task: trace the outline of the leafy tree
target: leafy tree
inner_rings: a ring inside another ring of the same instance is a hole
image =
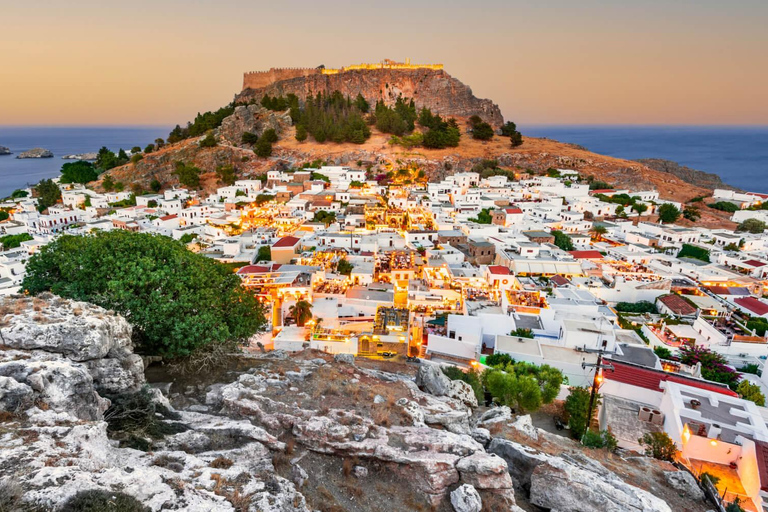
[[[278,136],[274,128],[270,128],[266,130],[262,134],[261,138],[266,140],[271,143],[274,143],[278,141]]]
[[[653,350],[656,355],[661,359],[671,359],[672,357],[672,353],[668,348],[659,346],[654,346]]]
[[[116,230],[87,236],[62,235],[30,258],[22,288],[34,295],[47,291],[68,298],[90,302],[118,312],[129,321],[140,349],[145,353],[169,356],[184,356],[202,347],[246,339],[263,328],[266,322],[260,302],[240,284],[240,279],[226,267],[202,255],[188,251],[182,244],[165,236]]]
[[[496,367],[498,366],[505,367],[510,364],[514,364],[515,360],[507,354],[503,353],[498,353],[496,354],[488,355],[485,360],[485,365],[492,367]]]
[[[738,225],[737,231],[744,231],[755,234],[759,234],[764,232],[766,228],[766,222],[753,218],[747,219]]]
[[[710,252],[706,249],[694,245],[688,244],[683,244],[681,249],[676,256],[679,258],[684,257],[688,257],[701,260],[701,261],[710,262]]]
[[[54,205],[62,199],[61,191],[56,183],[50,179],[41,180],[34,188],[37,198],[38,206],[37,208],[39,212],[43,212],[50,206]]]
[[[9,219],[10,215],[7,210],[0,210],[0,222],[4,221]]]
[[[734,243],[730,243],[726,245],[722,248],[726,251],[740,251],[740,248],[738,244]]]
[[[84,184],[98,179],[98,173],[95,167],[90,162],[84,161],[78,161],[76,162],[66,163],[62,166],[60,182],[63,183],[77,183]]]
[[[175,165],[175,171],[172,173],[177,176],[182,185],[192,188],[198,188],[200,184],[200,175],[202,171],[194,165],[189,165],[179,161],[177,161]]]
[[[417,116],[415,106],[413,100],[407,100],[399,96],[394,106],[390,108],[381,101],[378,101],[375,107],[375,112],[376,126],[380,131],[400,136],[406,133],[413,131]]]
[[[452,380],[460,380],[467,383],[471,386],[478,401],[480,404],[484,399],[484,389],[478,372],[473,369],[466,371],[454,366],[442,366],[442,372]]]
[[[673,462],[678,452],[676,445],[666,432],[647,432],[637,441],[645,447],[645,455],[664,461]]]
[[[21,233],[15,234],[7,235],[0,237],[0,245],[2,245],[3,250],[6,250],[20,247],[22,242],[31,240],[34,238],[28,233]]]
[[[750,320],[745,324],[747,328],[754,331],[756,335],[760,336],[764,336],[768,328],[768,319],[757,317]]]
[[[297,141],[301,142],[305,141],[308,137],[308,134],[306,128],[302,125],[298,125],[297,124],[295,137]]]
[[[199,146],[205,148],[209,148],[217,146],[217,140],[213,133],[214,132],[209,132],[204,138],[199,141]]]
[[[117,157],[114,152],[110,151],[107,147],[102,147],[98,152],[96,161],[95,162],[95,166],[99,168],[102,171],[110,170],[118,165]]]
[[[260,247],[257,253],[256,262],[265,261],[271,261],[271,250],[270,246],[266,245]]]
[[[698,207],[691,206],[686,206],[683,211],[683,217],[688,220],[695,222],[701,218],[701,213]]]
[[[102,184],[102,188],[107,192],[112,192],[115,188],[115,184],[111,176],[112,175],[108,175],[103,179]]]
[[[510,137],[510,142],[512,147],[518,147],[522,145],[523,144],[523,140],[522,135],[520,132],[514,132]]]
[[[244,144],[250,144],[250,145],[254,144],[258,141],[259,137],[255,134],[247,131],[242,134],[241,138],[241,142]]]
[[[260,206],[266,203],[275,199],[275,195],[265,194],[258,194],[254,202],[258,206]]]
[[[158,192],[162,189],[162,185],[157,179],[153,179],[150,184],[150,189],[154,192]]]
[[[130,159],[131,163],[136,164],[140,161],[143,160],[143,155],[140,153],[136,153],[138,154],[133,154]]]
[[[370,109],[370,105],[364,97],[360,94],[358,94],[355,100],[355,105],[361,113],[368,113]]]
[[[236,176],[235,170],[232,165],[224,165],[222,166],[218,166],[216,170],[217,177],[220,183],[229,186],[234,185],[237,177]]]
[[[651,313],[655,314],[658,312],[656,307],[653,302],[645,301],[640,301],[635,303],[625,302],[618,302],[615,307],[616,311],[628,313],[638,313],[636,314]]]
[[[25,190],[17,189],[12,192],[12,193],[10,197],[15,199],[27,197],[30,194]]]
[[[568,416],[568,421],[571,434],[575,439],[581,439],[586,431],[591,420],[588,420],[590,395],[590,390],[585,387],[569,387],[570,393],[565,402],[564,409]],[[598,393],[595,408],[596,410],[600,397]]]
[[[570,251],[574,250],[574,246],[571,237],[561,231],[554,230],[550,232],[555,237],[554,244],[559,248],[564,251]]]
[[[304,326],[306,322],[312,318],[312,314],[311,310],[312,306],[309,302],[303,300],[299,300],[293,305],[289,309],[289,315],[294,318],[298,326]]]
[[[188,244],[198,237],[198,233],[185,233],[179,238],[179,242],[180,242],[185,245]]]
[[[254,151],[257,156],[264,158],[271,156],[272,152],[272,145],[266,137],[262,136],[259,140],[255,146]]]
[[[632,210],[636,212],[641,216],[648,210],[648,206],[642,203],[637,203],[636,201],[631,207]]]
[[[170,132],[168,139],[168,143],[175,143],[188,138],[200,136],[220,126],[223,120],[234,113],[235,106],[233,102],[215,111],[206,112],[202,114],[198,113],[195,119],[183,128],[178,125]],[[163,139],[157,139],[156,142],[158,149],[164,145]]]
[[[595,236],[596,239],[599,240],[606,234],[607,234],[607,229],[606,227],[601,225],[597,225],[592,227],[591,231]]]
[[[487,389],[500,403],[523,410],[535,411],[543,404],[551,403],[560,391],[560,387],[564,379],[561,371],[547,365],[538,366],[530,363],[522,362],[506,365],[503,371],[499,369],[490,369],[484,377]]]
[[[674,223],[680,218],[681,214],[680,210],[672,204],[668,203],[665,203],[660,206],[658,210],[659,220],[665,223]]]
[[[336,213],[323,210],[320,210],[315,213],[314,219],[315,221],[324,223],[326,227],[335,222],[336,222]]]
[[[492,224],[492,217],[490,213],[490,208],[485,208],[478,213],[477,217],[468,219],[470,222],[474,222],[480,224]]]
[[[531,329],[523,328],[518,327],[512,331],[511,330],[510,336],[516,336],[516,337],[532,339],[534,338],[534,335]]]
[[[336,272],[340,274],[350,276],[354,266],[354,265],[350,263],[347,259],[342,259],[337,263]]]
[[[612,186],[606,182],[597,180],[594,180],[589,183],[589,189],[592,190],[597,190],[612,189]]]
[[[144,152],[146,154],[152,153],[155,149],[155,148],[154,144],[149,144],[145,147]]]
[[[717,201],[719,202],[712,203],[708,205],[710,208],[722,211],[729,213],[733,213],[740,210],[739,206],[733,203],[726,201]]]
[[[131,148],[131,152],[132,154],[141,153],[142,151],[141,147],[139,146],[135,146]]]
[[[473,125],[472,137],[477,140],[488,140],[492,139],[494,135],[494,131],[490,124],[482,122],[474,126]]]
[[[617,206],[615,213],[617,217],[621,217],[626,218],[627,215],[626,215],[624,206],[622,205],[618,205],[620,206]]]
[[[508,121],[501,127],[500,132],[501,130],[501,135],[504,136],[510,137],[516,133],[517,133],[517,128],[515,123],[510,121]]]
[[[754,402],[757,406],[765,406],[765,397],[761,390],[760,386],[753,384],[745,379],[736,386],[736,391],[741,398]]]

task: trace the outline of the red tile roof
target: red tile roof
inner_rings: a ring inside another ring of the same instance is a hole
[[[602,373],[605,379],[635,386],[655,391],[662,391],[660,385],[661,381],[667,381],[685,385],[734,397],[738,397],[738,394],[729,389],[727,386],[703,380],[655,369],[624,362],[620,362],[615,360],[610,360],[610,364],[614,367],[614,371],[607,370]]]
[[[168,215],[161,217],[160,218],[161,221],[165,221],[177,218],[179,216],[176,214],[170,214],[172,215]]]
[[[581,251],[577,250],[568,252],[576,259],[603,259],[604,256],[598,251],[594,250],[585,250]]]
[[[286,236],[277,241],[272,247],[281,248],[288,247],[292,247],[296,245],[301,239],[291,236]]]
[[[491,274],[498,275],[509,275],[510,273],[510,269],[504,266],[497,265],[493,265],[488,267],[488,269]]]
[[[745,264],[754,267],[758,268],[766,265],[766,263],[757,260],[751,259],[752,260],[747,260],[743,262]]]
[[[269,268],[265,266],[257,265],[248,265],[239,269],[237,272],[238,275],[242,275],[262,273],[268,272]]]
[[[615,192],[617,191],[614,189],[595,189],[597,190],[592,190],[591,189],[590,194],[603,194]]]
[[[508,214],[522,214],[523,212],[520,208],[512,207],[507,207],[509,208],[504,208],[504,211]]]
[[[671,295],[660,296],[657,300],[661,302],[675,314],[679,315],[688,316],[695,315],[697,312],[697,308],[692,305],[679,295],[677,294],[669,294]]]
[[[763,316],[768,314],[768,304],[765,303],[753,297],[744,297],[740,298],[734,299],[734,302],[738,305],[750,311],[754,314],[758,316]]]
[[[565,286],[571,283],[570,282],[569,280],[563,276],[559,275],[553,275],[549,280],[557,286]]]

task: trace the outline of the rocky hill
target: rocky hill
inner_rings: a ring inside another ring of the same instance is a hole
[[[0,417],[0,510],[81,510],[77,504],[90,501],[92,510],[107,510],[106,502],[130,504],[118,510],[250,511],[261,512],[434,510],[463,512],[557,510],[563,512],[593,510],[642,512],[706,511],[696,482],[670,465],[640,456],[583,450],[576,442],[533,428],[529,415],[514,419],[509,408],[480,408],[469,385],[448,379],[436,365],[367,361],[306,350],[292,355],[276,351],[249,357],[233,357],[229,365],[188,376],[170,376],[161,366],[148,369],[146,387],[140,359],[130,351],[130,328],[124,319],[98,307],[49,296],[37,298],[7,298],[0,300]]]
[[[258,100],[265,94],[272,96],[284,96],[290,93],[294,94],[302,100],[310,94],[339,92],[354,98],[360,93],[372,105],[381,100],[392,106],[399,96],[413,99],[417,108],[426,107],[443,116],[466,117],[477,115],[497,128],[504,123],[499,107],[490,100],[476,98],[469,87],[443,70],[423,69],[393,69],[354,70],[332,75],[315,74],[277,81],[259,89],[246,89],[236,96],[235,101],[241,103]]]
[[[673,161],[663,159],[651,158],[646,159],[638,159],[637,161],[653,169],[673,175],[688,183],[693,183],[705,188],[714,189],[724,189],[739,190],[726,184],[722,181],[721,177],[716,174],[693,169]]]

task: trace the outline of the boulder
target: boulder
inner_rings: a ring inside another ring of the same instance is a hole
[[[442,371],[440,365],[429,363],[423,363],[419,368],[416,378],[416,385],[423,390],[436,396],[445,396],[459,400],[470,407],[477,407],[477,400],[473,390],[470,385],[462,381],[454,381],[447,377]]]
[[[33,391],[30,386],[18,382],[12,378],[4,376],[0,376],[0,410],[4,411],[15,412],[24,409],[30,405],[32,400]]]
[[[482,509],[482,501],[479,494],[475,488],[468,484],[464,484],[451,492],[450,496],[451,504],[456,512],[480,512]]]
[[[48,158],[51,158],[55,155],[49,150],[41,148],[35,148],[23,152],[16,157],[18,159]]]
[[[492,489],[497,490],[513,488],[513,484],[508,471],[508,467],[506,461],[497,455],[479,451],[471,455],[463,458],[459,460],[456,466],[463,482],[470,484],[475,488],[480,489]]]
[[[291,479],[294,484],[300,489],[309,478],[308,474],[302,467],[297,464],[293,464],[291,467]]]
[[[680,494],[693,500],[697,501],[701,501],[705,499],[704,493],[693,476],[686,471],[665,471],[664,474],[665,479],[669,485],[680,492]]]
[[[478,421],[478,425],[484,425],[486,426],[495,423],[511,421],[512,417],[511,409],[507,406],[502,406],[498,407],[495,407],[483,413]]]
[[[336,354],[334,357],[334,361],[338,363],[343,363],[351,365],[354,365],[355,361],[355,357],[353,354],[341,353],[340,354]]]
[[[538,429],[533,426],[531,416],[529,415],[524,415],[517,418],[517,420],[510,425],[514,429],[535,441],[538,440]]]

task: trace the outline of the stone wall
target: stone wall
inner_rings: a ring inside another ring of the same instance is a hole
[[[243,84],[243,90],[250,89],[257,89],[265,87],[278,81],[319,74],[321,69],[315,68],[271,68],[270,70],[244,73]]]

